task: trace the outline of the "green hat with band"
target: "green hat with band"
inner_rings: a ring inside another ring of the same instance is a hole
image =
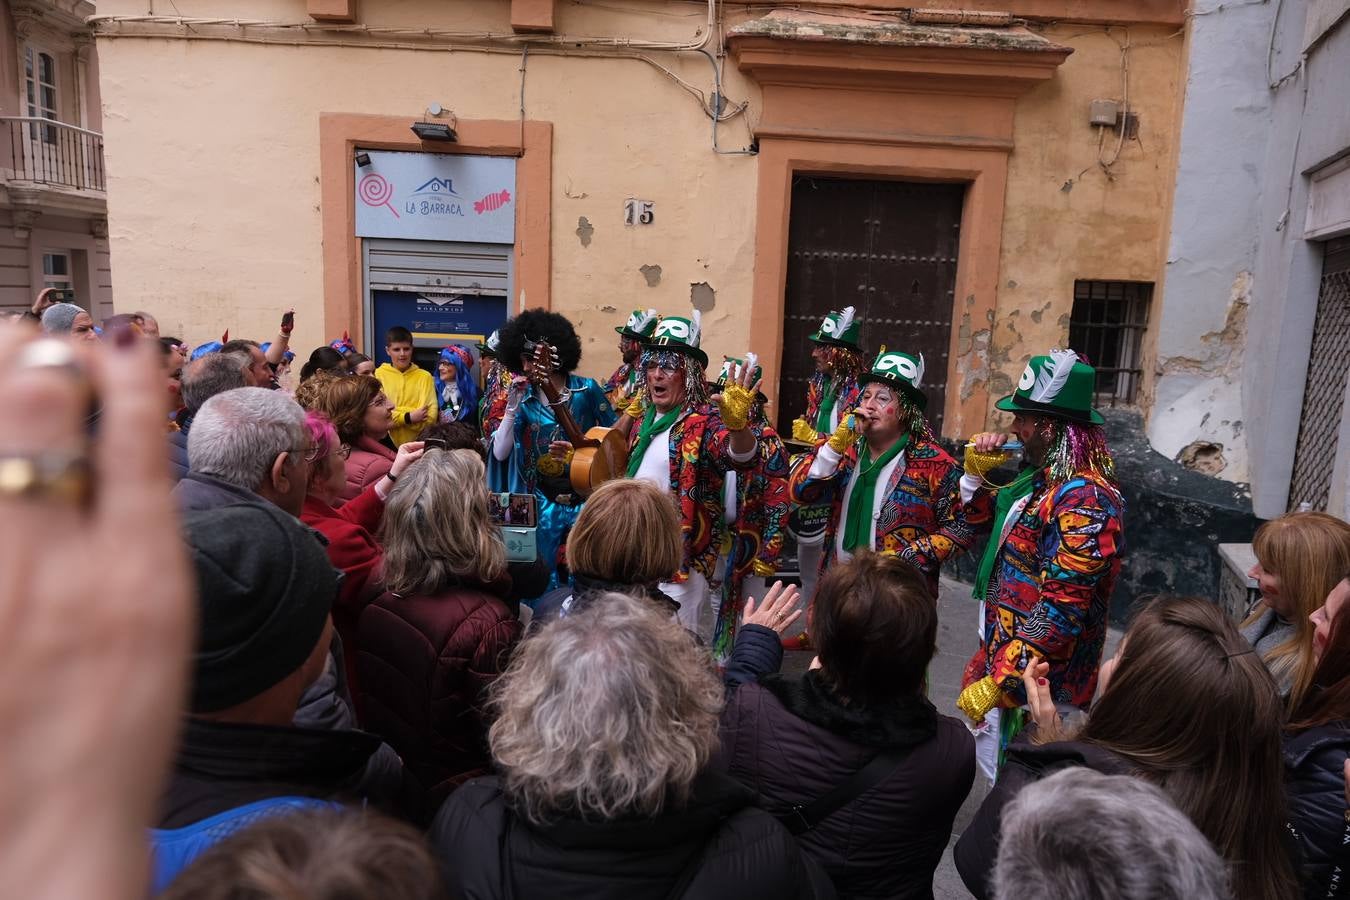
[[[753,366],[753,382],[762,381],[763,370],[755,354],[749,353],[746,358],[739,358],[724,356],[722,365],[714,385],[720,389],[737,376],[747,364]],[[756,399],[762,403],[768,402],[762,391],[756,393]]]
[[[701,336],[701,315],[696,309],[689,318],[670,316],[660,318],[650,338],[643,340],[644,347],[673,350],[687,355],[697,360],[706,369],[708,362],[707,354],[699,347]]]
[[[809,337],[813,342],[842,347],[854,350],[861,350],[860,339],[861,322],[855,318],[855,308],[850,306],[840,311],[831,311],[822,322],[818,330]]]
[[[632,311],[625,325],[614,328],[616,332],[626,338],[640,342],[646,340],[652,336],[660,317],[655,309],[644,310],[638,309]]]
[[[499,330],[495,330],[483,341],[477,342],[475,346],[481,356],[487,356],[491,358],[497,358],[500,339],[500,335]]]
[[[861,375],[858,380],[860,386],[874,382],[886,384],[899,389],[921,410],[926,409],[927,398],[920,388],[925,366],[922,354],[916,356],[898,351],[888,351],[883,348],[876,358],[870,371]]]
[[[1005,412],[1047,415],[1083,424],[1104,425],[1104,419],[1092,405],[1095,389],[1095,369],[1080,360],[1075,351],[1054,349],[1047,355],[1032,357],[1022,374],[1015,392],[997,401],[994,407]]]

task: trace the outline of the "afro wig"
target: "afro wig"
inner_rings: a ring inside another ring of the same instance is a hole
[[[559,314],[541,309],[531,309],[523,312],[507,322],[500,330],[498,355],[500,359],[513,373],[524,374],[521,359],[522,355],[528,354],[533,343],[540,340],[546,341],[557,353],[558,371],[565,374],[573,372],[579,364],[581,357],[581,344],[573,326],[568,319]]]

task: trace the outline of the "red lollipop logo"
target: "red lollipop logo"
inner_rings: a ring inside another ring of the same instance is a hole
[[[358,186],[358,194],[366,205],[374,207],[385,206],[398,218],[400,217],[397,211],[389,201],[392,199],[394,188],[382,175],[372,173],[363,177]]]

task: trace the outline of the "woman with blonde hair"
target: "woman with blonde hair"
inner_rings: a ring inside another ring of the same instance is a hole
[[[549,593],[534,604],[534,620],[541,622],[574,612],[596,595],[612,590],[647,599],[673,616],[680,605],[658,586],[675,578],[684,557],[680,517],[668,493],[642,479],[615,479],[601,485],[586,502],[568,536],[565,551],[572,582]]]
[[[1314,628],[1309,618],[1350,568],[1350,524],[1322,512],[1294,512],[1266,522],[1257,530],[1252,546],[1258,563],[1247,573],[1257,581],[1262,596],[1239,627],[1270,670],[1290,711],[1298,708],[1310,689],[1316,664],[1313,642]]]
[[[387,497],[380,538],[384,548],[384,593],[360,614],[357,631],[361,652],[357,662],[363,727],[380,735],[397,751],[437,805],[459,783],[488,769],[486,723],[481,713],[487,688],[503,670],[522,630],[508,597],[511,587],[504,547],[497,528],[490,521],[483,460],[472,450],[430,450],[405,471]]]
[[[454,897],[581,898],[589,900],[731,900],[835,896],[823,874],[805,859],[789,832],[769,814],[755,807],[755,791],[708,767],[717,742],[724,690],[709,657],[677,622],[640,598],[606,592],[575,612],[547,624],[522,643],[507,673],[493,689],[492,755],[500,776],[473,780],[455,792],[437,816],[429,835]]]
[[[303,407],[321,412],[332,422],[342,443],[352,448],[346,466],[346,484],[338,498],[344,502],[354,499],[364,490],[388,475],[396,457],[396,452],[381,442],[388,437],[392,423],[393,404],[388,400],[378,379],[368,375],[340,377],[316,372],[297,389],[296,399]]]

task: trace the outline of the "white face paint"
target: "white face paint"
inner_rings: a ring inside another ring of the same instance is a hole
[[[1031,365],[1028,363],[1019,381],[1018,389],[1022,391],[1028,391],[1035,385],[1035,373]]]

